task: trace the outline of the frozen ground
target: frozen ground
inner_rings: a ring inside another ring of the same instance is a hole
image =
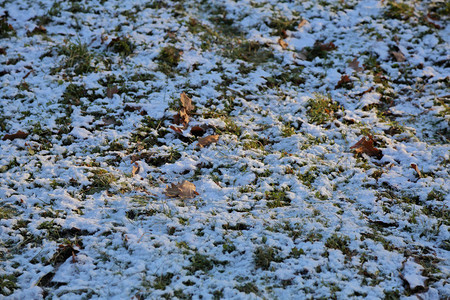
[[[0,3],[0,270],[0,298],[13,299],[360,299],[444,299],[450,297],[449,170],[449,23],[450,7],[447,1],[228,1],[59,1],[5,0]],[[199,195],[181,198],[166,187],[186,180],[194,184]],[[180,101],[182,91],[192,99],[193,110]],[[209,135],[219,135],[218,141],[200,146]]]

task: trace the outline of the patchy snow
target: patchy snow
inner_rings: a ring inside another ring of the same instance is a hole
[[[443,1],[249,1],[95,1],[15,0],[0,4],[0,203],[0,296],[9,299],[274,299],[384,299],[449,299],[449,211],[450,199],[449,154],[449,33],[448,10]],[[168,185],[186,180],[194,184],[199,195],[189,199],[169,198],[164,191]],[[181,110],[180,93],[185,92],[194,104],[185,128],[173,117]],[[351,147],[365,136],[371,136],[383,157],[373,156],[367,149],[358,155]],[[218,142],[199,148],[198,138],[218,134]]]

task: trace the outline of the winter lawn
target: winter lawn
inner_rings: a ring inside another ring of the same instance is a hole
[[[400,1],[352,0],[289,1],[261,0],[112,1],[98,0],[2,0],[0,6],[0,299],[19,299],[444,299],[450,297],[449,131],[450,119],[450,6],[447,0]]]

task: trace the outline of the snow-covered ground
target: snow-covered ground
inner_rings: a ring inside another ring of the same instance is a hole
[[[13,299],[441,299],[450,298],[449,138],[450,8],[447,1],[357,1],[353,0],[289,1],[262,0],[160,1],[155,0],[115,1],[6,0],[0,3],[0,298]],[[179,101],[183,91],[189,97]]]

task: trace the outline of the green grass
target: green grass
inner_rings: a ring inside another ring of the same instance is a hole
[[[253,256],[254,260],[255,267],[258,268],[265,270],[268,270],[271,264],[271,262],[279,262],[282,260],[276,255],[278,255],[278,251],[276,248],[268,246],[261,246],[257,248],[256,249]]]
[[[335,119],[335,114],[339,109],[339,105],[333,101],[331,99],[329,96],[324,96],[316,93],[315,97],[309,100],[307,106],[307,114],[310,122],[319,125],[324,124],[334,119]]]
[[[59,55],[64,55],[65,57],[62,62],[61,66],[54,69],[54,72],[57,73],[65,69],[69,69],[73,71],[75,75],[79,75],[89,73],[95,70],[95,67],[91,64],[93,64],[94,55],[88,48],[87,44],[82,43],[81,41],[73,42],[69,41],[67,45],[62,45],[58,51]]]
[[[272,191],[266,191],[265,193],[265,197],[267,201],[267,207],[271,209],[274,208],[286,206],[289,206],[291,201],[286,192],[286,191],[290,190],[287,188],[283,188],[281,189],[276,189]]]
[[[113,51],[114,52],[120,54],[123,58],[132,54],[136,48],[136,45],[132,42],[130,38],[125,36],[123,36],[119,37],[113,38],[107,47]]]
[[[172,74],[177,66],[181,58],[182,51],[173,46],[167,46],[163,48],[162,48],[158,56],[157,55],[158,66],[159,64],[158,70],[167,75]]]

